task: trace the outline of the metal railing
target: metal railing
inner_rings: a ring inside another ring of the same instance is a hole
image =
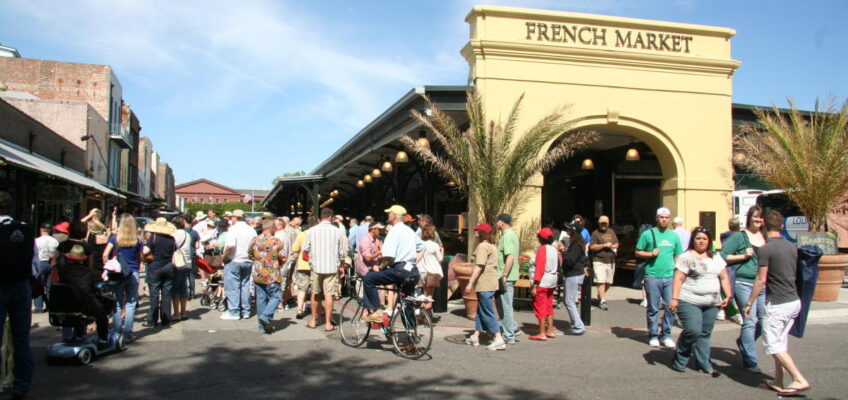
[[[110,127],[109,131],[111,139],[118,141],[119,145],[124,148],[133,148],[133,143],[130,130],[122,126],[120,122],[110,123]]]

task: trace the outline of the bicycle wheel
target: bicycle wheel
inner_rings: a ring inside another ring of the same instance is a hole
[[[414,308],[411,306],[404,306],[393,315],[390,321],[389,331],[391,339],[397,354],[404,358],[413,359],[418,359],[426,355],[430,348],[433,337],[433,324],[428,314],[422,311],[418,316],[414,316]],[[420,323],[416,320],[418,318],[422,319]]]
[[[350,298],[345,302],[340,311],[338,325],[339,330],[343,343],[351,347],[357,347],[363,344],[366,340],[370,332],[371,324],[362,320],[362,315],[365,309],[360,299],[356,298]]]

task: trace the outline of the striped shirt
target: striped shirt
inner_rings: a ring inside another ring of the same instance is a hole
[[[338,228],[327,221],[322,222],[310,229],[302,250],[309,253],[309,261],[314,272],[321,274],[330,274],[335,273],[339,270],[340,263],[346,256],[346,247],[344,241],[345,237]]]

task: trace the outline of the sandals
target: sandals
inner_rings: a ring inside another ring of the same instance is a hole
[[[543,341],[543,342],[547,340],[547,337],[545,336],[529,336],[528,338],[529,340],[538,341]]]

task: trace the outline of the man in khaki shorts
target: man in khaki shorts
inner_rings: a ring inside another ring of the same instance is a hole
[[[606,293],[613,282],[615,257],[619,244],[616,234],[609,227],[609,218],[603,214],[598,221],[598,229],[593,232],[590,239],[589,249],[592,254],[592,261],[594,273],[594,281],[598,289],[599,307],[604,310],[608,310],[608,306],[606,302]]]
[[[292,244],[292,254],[291,258],[296,260],[296,266],[293,275],[293,280],[297,293],[297,319],[301,319],[304,317],[306,296],[310,289],[310,284],[311,268],[308,261],[304,259],[304,255],[302,250],[309,231],[297,231],[292,228],[292,232],[294,232],[295,239]],[[313,217],[310,217],[312,223],[318,222]]]
[[[325,208],[320,210],[321,222],[310,229],[303,246],[303,252],[308,255],[310,265],[312,269],[311,279],[312,295],[312,317],[310,322],[307,326],[314,329],[317,325],[318,295],[323,295],[323,308],[325,319],[325,331],[331,331],[335,329],[331,322],[334,303],[334,296],[338,296],[338,289],[339,277],[344,275],[344,262],[347,251],[345,242],[346,238],[336,226],[331,223],[333,216],[333,209]]]

